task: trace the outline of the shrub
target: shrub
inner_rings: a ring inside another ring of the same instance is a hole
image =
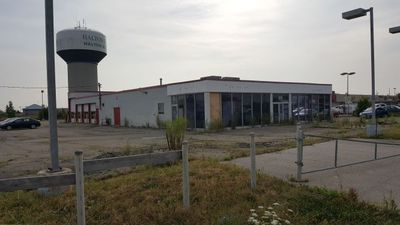
[[[186,131],[187,123],[186,119],[182,118],[178,118],[178,119],[171,121],[167,121],[165,122],[166,130],[166,137],[169,151],[170,150],[180,150],[184,139],[184,136]]]
[[[354,112],[355,116],[358,116],[359,114],[360,113],[366,109],[371,106],[371,102],[367,99],[369,98],[363,98],[358,102],[356,110]]]
[[[44,108],[43,108],[39,111],[38,118],[40,120],[48,120],[48,108],[46,107]]]

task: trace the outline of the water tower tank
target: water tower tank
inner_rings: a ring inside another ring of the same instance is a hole
[[[100,32],[81,27],[77,27],[73,29],[67,29],[59,31],[56,36],[56,46],[58,55],[65,60],[68,66],[68,92],[84,92],[97,91],[98,84],[97,69],[97,64],[107,55],[106,48],[106,37]]]

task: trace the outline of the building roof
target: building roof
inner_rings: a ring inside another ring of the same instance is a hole
[[[41,110],[42,108],[43,107],[37,104],[33,104],[29,106],[28,106],[22,109],[25,110]]]
[[[232,77],[210,76],[206,76],[199,79],[184,81],[165,84],[159,85],[150,86],[124,90],[118,91],[101,91],[102,96],[103,95],[109,95],[128,92],[142,91],[150,89],[164,87],[168,86],[181,84],[192,83],[207,80],[226,82],[226,81],[243,82],[265,83],[287,84],[298,84],[315,85],[332,86],[332,84],[315,83],[295,82],[270,81],[252,80],[242,80],[238,77]],[[98,93],[97,94],[79,97],[75,98],[77,99],[82,99],[84,98],[98,96]]]

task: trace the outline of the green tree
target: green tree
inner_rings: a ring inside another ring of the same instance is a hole
[[[8,118],[15,117],[16,113],[16,109],[15,111],[12,101],[11,102],[10,100],[8,105],[6,105],[6,113]]]
[[[43,108],[39,111],[38,118],[40,120],[48,120],[48,109],[49,108],[45,107]]]
[[[360,112],[364,111],[366,109],[371,106],[371,102],[367,99],[369,98],[363,98],[358,102],[357,107],[354,113],[355,113],[356,116],[358,116]]]

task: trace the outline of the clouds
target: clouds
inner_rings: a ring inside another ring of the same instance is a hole
[[[87,27],[101,31],[107,36],[108,48],[108,55],[99,65],[99,79],[104,89],[119,90],[157,84],[159,77],[163,77],[165,83],[193,79],[206,75],[239,76],[244,79],[333,83],[334,90],[344,93],[346,82],[338,74],[344,71],[353,70],[358,74],[351,78],[351,93],[370,93],[369,30],[367,17],[346,21],[341,19],[341,12],[358,7],[375,6],[376,42],[377,88],[381,93],[400,82],[396,73],[397,58],[400,50],[400,36],[391,36],[386,32],[389,26],[400,25],[400,19],[398,14],[400,3],[395,0],[372,1],[318,0],[254,0],[250,1],[236,0],[174,0],[164,1],[154,0],[142,1],[76,0],[62,1],[54,0],[55,31],[75,26],[78,20],[85,19]],[[46,86],[44,24],[44,1],[18,0],[20,1],[4,0],[0,9],[0,25],[4,34],[0,38],[0,79],[2,84]],[[0,89],[0,106],[6,104],[9,99],[15,99],[15,104],[24,106],[37,102],[40,97],[40,91],[21,91]],[[65,63],[56,55],[57,86],[67,86],[67,72]],[[66,106],[66,89],[59,89],[58,94],[58,106]]]

